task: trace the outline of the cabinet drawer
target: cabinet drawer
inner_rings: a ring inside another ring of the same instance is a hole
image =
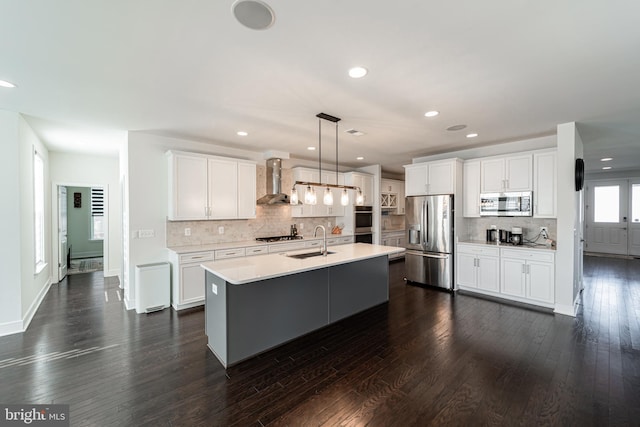
[[[268,254],[269,251],[268,246],[255,246],[253,247],[247,247],[245,250],[245,255],[248,256],[264,254]]]
[[[214,260],[214,252],[201,252],[199,253],[181,254],[179,260],[180,264],[187,263],[199,263],[206,262]]]
[[[303,249],[305,248],[305,244],[304,240],[299,242],[283,243],[269,245],[269,253],[274,253],[285,252],[293,250]]]
[[[339,240],[336,238],[328,238],[327,241],[327,246],[330,246],[339,244]]]
[[[228,258],[241,257],[245,256],[245,248],[236,248],[238,249],[219,250],[215,251],[215,259],[217,260],[224,259]]]
[[[483,245],[457,244],[458,253],[470,254],[474,255],[499,256],[499,248],[493,246]]]
[[[530,260],[542,262],[554,262],[555,254],[552,252],[532,251],[512,249],[502,249],[501,256],[507,258],[512,258],[522,260]]]
[[[308,241],[305,243],[305,247],[307,248],[318,247],[322,246],[323,243],[322,240],[311,240],[313,241]]]
[[[353,242],[353,237],[349,236],[347,237],[342,237],[338,238],[338,244],[348,244]]]

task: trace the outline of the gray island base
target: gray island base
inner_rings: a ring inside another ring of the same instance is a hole
[[[205,331],[208,337],[208,346],[225,368],[272,348],[359,312],[388,301],[388,254],[377,256],[309,270],[242,284],[233,284],[213,272],[205,264],[206,274]]]

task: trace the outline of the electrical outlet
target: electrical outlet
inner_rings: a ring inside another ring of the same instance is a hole
[[[545,239],[548,239],[548,231],[547,227],[540,227],[540,232],[541,236]]]
[[[146,230],[138,230],[138,238],[142,239],[143,238],[151,238],[155,237],[155,231],[152,229],[148,229]]]
[[[331,224],[330,220],[327,224],[327,227],[330,228],[331,228]]]
[[[189,228],[185,228],[184,231],[184,235],[186,236],[190,236],[191,234],[191,229]]]
[[[224,234],[224,226],[219,226],[218,229],[218,234],[220,234],[220,235]]]
[[[217,295],[218,291],[217,286],[216,284],[212,283],[212,293]]]

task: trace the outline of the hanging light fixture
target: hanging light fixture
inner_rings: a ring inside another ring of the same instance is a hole
[[[324,187],[323,202],[326,205],[334,205],[334,200],[333,193],[331,189],[336,188],[342,189],[340,200],[341,206],[347,206],[349,203],[349,195],[348,190],[353,190],[357,192],[356,200],[356,204],[363,205],[364,199],[362,192],[359,187],[343,185],[338,184],[339,180],[338,159],[338,122],[342,119],[324,113],[320,113],[315,116],[319,118],[319,128],[318,132],[319,138],[318,150],[319,154],[318,159],[318,169],[320,180],[322,182],[322,140],[321,136],[322,124],[322,120],[326,120],[335,123],[336,159],[336,184],[317,182],[296,181],[291,191],[290,203],[294,205],[299,203],[299,198],[296,185],[302,185],[306,186],[304,198],[304,203],[312,205],[317,203],[317,196],[314,187]]]

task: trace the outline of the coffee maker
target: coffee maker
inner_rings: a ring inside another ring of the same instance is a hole
[[[511,243],[511,232],[507,230],[502,229],[500,230],[499,231],[499,241],[502,243]]]
[[[523,239],[522,228],[520,227],[512,227],[510,240],[511,244],[516,245],[523,245]]]
[[[486,241],[489,242],[497,242],[498,234],[498,230],[494,227],[491,228],[486,230]]]

